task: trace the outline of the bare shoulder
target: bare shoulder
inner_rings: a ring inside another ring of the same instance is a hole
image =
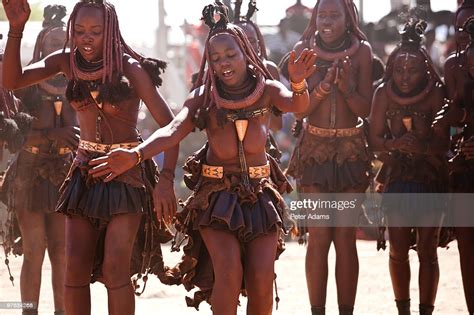
[[[451,71],[460,63],[460,59],[458,54],[454,54],[454,53],[450,55],[449,55],[445,62],[444,69],[445,73],[449,73]]]
[[[279,79],[279,70],[277,65],[272,61],[268,60],[264,60],[264,64],[267,69],[273,77],[275,79]]]
[[[455,53],[452,53],[446,58],[445,63],[447,65],[454,65],[458,63],[460,58],[459,59],[459,55]]]
[[[380,102],[380,100],[384,100],[387,99],[387,83],[385,82],[381,84],[377,87],[377,88],[374,93],[374,99],[377,98]]]
[[[125,76],[129,79],[135,79],[141,75],[146,74],[145,70],[141,65],[139,61],[135,59],[128,55],[123,56],[123,71]]]
[[[187,107],[191,109],[191,111],[194,111],[198,109],[204,102],[205,90],[205,86],[203,85],[196,88],[190,92],[185,102],[183,107]]]
[[[437,82],[434,87],[433,90],[432,96],[437,99],[444,99],[446,96],[446,90],[445,85],[440,82]]]
[[[363,40],[360,42],[360,46],[358,52],[357,50],[357,55],[359,59],[364,60],[364,59],[368,59],[372,60],[373,55],[372,48],[369,42]]]

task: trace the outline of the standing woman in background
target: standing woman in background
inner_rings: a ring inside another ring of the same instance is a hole
[[[444,87],[426,50],[422,45],[423,35],[427,25],[424,21],[415,21],[407,24],[402,33],[402,40],[395,50],[389,56],[386,73],[382,83],[375,92],[370,119],[370,142],[372,150],[386,154],[383,166],[379,174],[383,174],[383,206],[387,216],[390,245],[389,260],[389,267],[396,304],[399,315],[410,315],[410,268],[409,253],[413,238],[413,229],[416,233],[416,248],[419,260],[419,310],[421,315],[432,314],[436,297],[439,279],[439,269],[437,251],[444,207],[443,198],[436,198],[437,194],[446,192],[447,180],[447,165],[445,158],[450,135],[446,129],[433,131],[431,127],[437,112],[442,108],[445,95]],[[382,176],[377,178],[382,182]]]
[[[436,129],[444,129],[454,126],[463,129],[454,146],[454,156],[450,161],[450,188],[455,197],[452,206],[455,231],[459,251],[461,271],[465,296],[469,314],[474,313],[474,268],[474,252],[472,248],[474,241],[474,216],[472,212],[472,204],[468,204],[460,198],[455,194],[474,194],[474,97],[473,93],[474,89],[474,14],[462,26],[465,33],[470,35],[470,44],[456,57],[457,65],[446,66],[446,83],[449,96],[452,102],[444,107],[435,124]]]
[[[168,124],[174,117],[156,89],[162,82],[160,75],[166,64],[161,61],[145,58],[134,51],[123,40],[114,6],[105,0],[83,0],[76,4],[67,25],[67,39],[70,49],[56,52],[23,69],[20,60],[20,47],[23,30],[31,12],[27,0],[2,0],[10,25],[4,63],[5,88],[16,89],[33,85],[61,73],[67,76],[68,82],[66,94],[68,100],[76,111],[81,128],[79,146],[76,157],[61,190],[57,211],[66,214],[66,241],[65,310],[68,315],[82,315],[91,313],[89,282],[100,279],[107,287],[109,313],[114,314],[133,314],[135,307],[134,294],[130,278],[132,250],[143,214],[151,221],[151,192],[154,174],[146,174],[143,159],[139,158],[133,168],[110,182],[105,183],[103,178],[92,178],[88,173],[88,162],[93,158],[104,155],[110,150],[116,148],[131,148],[139,145],[139,135],[136,129],[140,100],[144,102],[160,126]],[[164,169],[153,193],[155,207],[168,222],[175,213],[176,205],[173,187],[173,180],[178,151],[177,145],[165,154]]]
[[[298,52],[306,48],[314,49],[317,55],[317,71],[308,79],[311,101],[309,109],[304,114],[298,114],[297,119],[306,119],[306,127],[294,151],[287,173],[298,181],[298,193],[364,193],[369,184],[370,155],[367,149],[362,120],[369,115],[372,97],[372,51],[366,37],[359,28],[359,20],[357,10],[352,0],[319,0],[314,7],[312,18],[300,41],[294,49]],[[336,273],[337,297],[340,314],[352,314],[356,296],[359,268],[356,244],[356,230],[359,211],[350,208],[344,212],[349,217],[334,216],[333,221],[317,227],[306,227],[309,234],[306,258],[306,277],[311,308],[313,315],[325,314],[326,295],[328,275],[328,254],[331,244],[334,243],[336,254]],[[352,216],[351,222],[343,222]]]
[[[72,152],[76,150],[79,140],[79,130],[75,112],[64,97],[68,80],[62,75],[58,75],[18,93],[22,101],[21,110],[34,117],[31,128],[20,151],[7,171],[3,189],[9,211],[15,212],[21,233],[22,250],[24,256],[20,278],[21,297],[23,302],[35,302],[35,309],[24,309],[23,314],[38,314],[42,268],[46,248],[51,262],[55,314],[64,314],[65,231],[65,217],[55,212],[59,189],[65,178],[73,160]],[[37,36],[32,63],[38,62],[48,55],[64,47],[66,37],[65,24],[62,20],[66,15],[66,7],[55,5],[44,8],[43,30]]]

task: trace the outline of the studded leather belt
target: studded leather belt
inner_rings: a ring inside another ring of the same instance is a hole
[[[22,149],[33,154],[38,154],[42,153],[47,154],[52,154],[65,155],[70,153],[73,151],[68,147],[63,147],[57,148],[54,152],[42,150],[38,147],[34,146],[26,146]]]
[[[348,137],[358,135],[362,133],[363,131],[363,121],[359,121],[359,122],[356,127],[348,128],[335,129],[321,128],[308,124],[306,126],[306,130],[311,134],[321,137]]]
[[[203,164],[201,173],[204,177],[220,179],[223,178],[226,169],[222,166],[214,166]],[[249,169],[249,178],[254,179],[266,178],[270,176],[270,166],[271,165],[267,164],[262,166],[251,166],[247,169]]]
[[[105,144],[92,142],[90,141],[80,140],[79,145],[79,149],[82,149],[87,151],[103,153],[107,153],[112,150],[120,148],[123,149],[131,149],[139,145],[139,142],[120,143],[114,144]]]

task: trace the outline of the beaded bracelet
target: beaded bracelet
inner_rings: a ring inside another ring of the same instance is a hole
[[[297,90],[295,91],[301,90],[306,88],[306,82],[304,78],[303,80],[297,83],[296,83],[292,81],[290,81],[291,83],[291,88],[293,91]]]
[[[134,152],[137,156],[137,161],[135,165],[139,165],[143,160],[143,153],[142,149],[137,149],[139,150],[134,150]]]
[[[10,31],[8,32],[8,36],[9,38],[18,39],[22,39],[23,35],[23,33],[22,32],[18,32]]]
[[[326,95],[330,94],[331,90],[329,89],[330,90],[325,90],[323,87],[322,83],[321,81],[317,87],[318,91],[323,95]]]

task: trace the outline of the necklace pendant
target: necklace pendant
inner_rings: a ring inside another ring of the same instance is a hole
[[[238,137],[239,141],[243,141],[245,137],[247,131],[248,125],[248,120],[244,120],[240,119],[241,120],[237,120],[234,122]]]
[[[407,115],[402,118],[402,122],[407,131],[410,132],[413,130],[413,120],[411,116]]]
[[[103,108],[103,103],[99,103],[97,100],[99,93],[99,91],[97,90],[92,90],[94,91],[90,91],[90,93],[95,102],[97,106],[101,109]]]
[[[63,103],[58,97],[54,102],[55,103],[53,103],[56,115],[59,116],[61,115]]]

